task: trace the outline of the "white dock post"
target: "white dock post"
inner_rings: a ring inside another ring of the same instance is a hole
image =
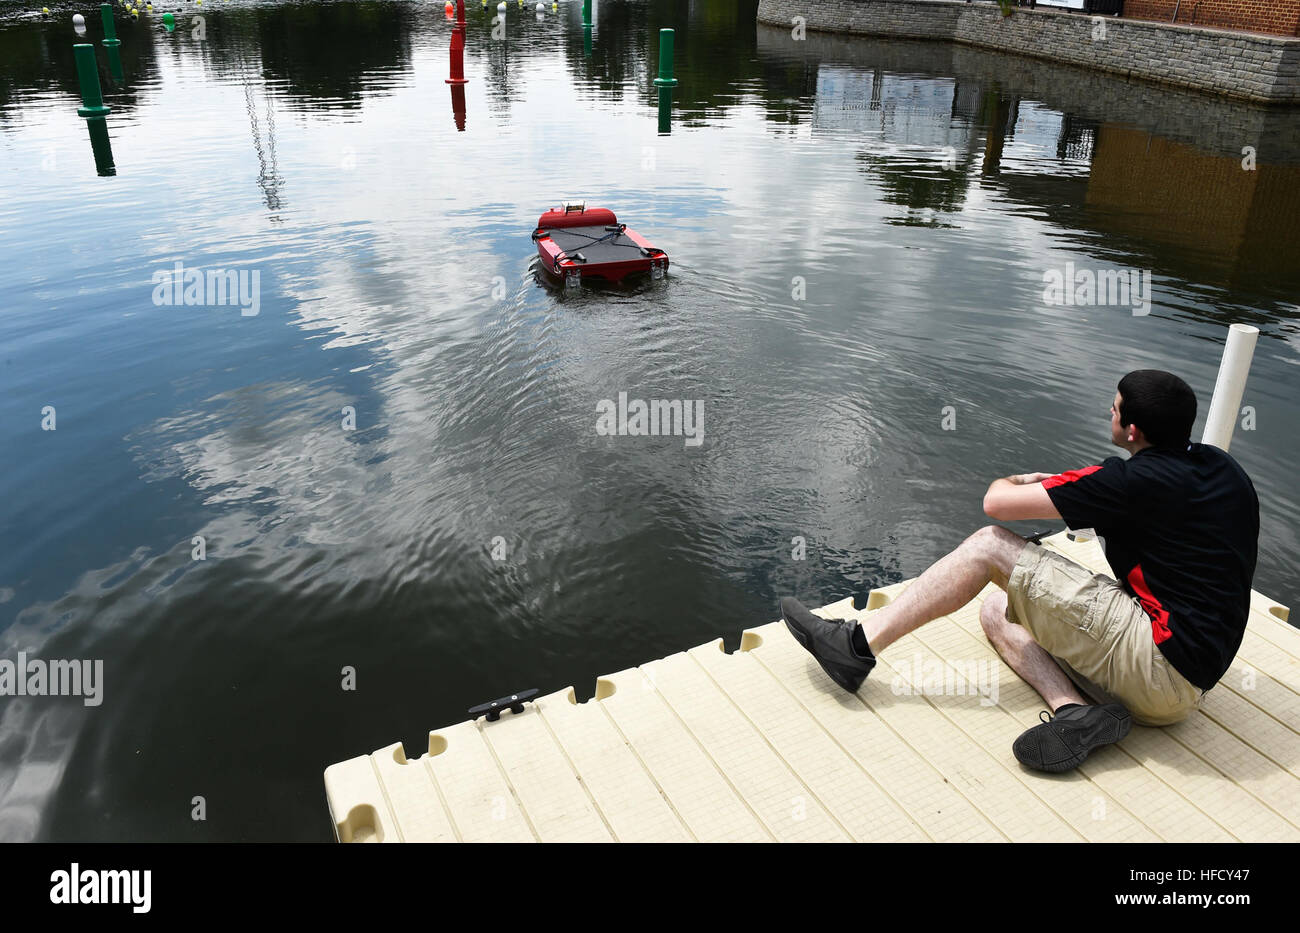
[[[1236,424],[1237,417],[1259,330],[1253,326],[1235,323],[1230,326],[1201,442],[1228,450]]]

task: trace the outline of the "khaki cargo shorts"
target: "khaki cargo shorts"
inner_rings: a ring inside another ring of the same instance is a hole
[[[1031,542],[1024,547],[1007,584],[1008,621],[1021,624],[1050,655],[1086,696],[1099,703],[1121,702],[1139,725],[1162,726],[1182,721],[1198,707],[1205,692],[1189,682],[1166,660],[1153,641],[1151,621],[1139,602],[1108,576],[1097,574],[1061,555]]]

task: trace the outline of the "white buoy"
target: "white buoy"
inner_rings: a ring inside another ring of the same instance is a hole
[[[538,2],[535,8],[536,12],[540,13],[544,13],[545,9],[544,3]]]
[[[499,14],[504,14],[506,11],[506,2],[500,2],[497,6],[497,10]]]
[[[86,27],[84,17],[78,13],[73,15],[72,20],[75,32],[79,35],[86,35]]]
[[[1201,442],[1228,450],[1236,423],[1242,397],[1259,331],[1257,327],[1236,323],[1230,326]]]

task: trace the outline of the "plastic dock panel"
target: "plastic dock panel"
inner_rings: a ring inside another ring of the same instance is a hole
[[[1300,841],[1300,632],[1287,625],[1289,609],[1254,592],[1248,629],[1234,664],[1192,717],[1164,729],[1134,726],[1123,742],[1099,750],[1074,772],[1047,776],[1021,767],[1010,752],[1015,736],[1037,723],[1043,700],[1000,659],[980,630],[979,608],[992,585],[971,603],[894,643],[855,695],[837,688],[778,621],[745,631],[739,652],[726,654],[720,639],[597,680],[595,697],[579,705],[570,686],[492,720],[465,721],[430,733],[428,753],[411,761],[399,743],[326,768],[325,788],[336,837],[341,841],[1108,841]],[[1041,542],[1099,573],[1109,573],[1097,541],[1060,533]],[[863,611],[846,599],[817,611],[826,617],[859,617],[886,604],[910,585],[905,581],[872,591]],[[942,691],[927,686],[933,669],[946,672]]]

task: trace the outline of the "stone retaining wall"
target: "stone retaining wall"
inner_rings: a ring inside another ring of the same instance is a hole
[[[996,4],[955,2],[948,0],[759,0],[758,22],[794,28],[793,18],[802,17],[808,30],[903,38],[938,39],[1015,53],[1262,103],[1300,106],[1300,38],[1278,37],[1185,26],[1021,8],[1005,18]]]

